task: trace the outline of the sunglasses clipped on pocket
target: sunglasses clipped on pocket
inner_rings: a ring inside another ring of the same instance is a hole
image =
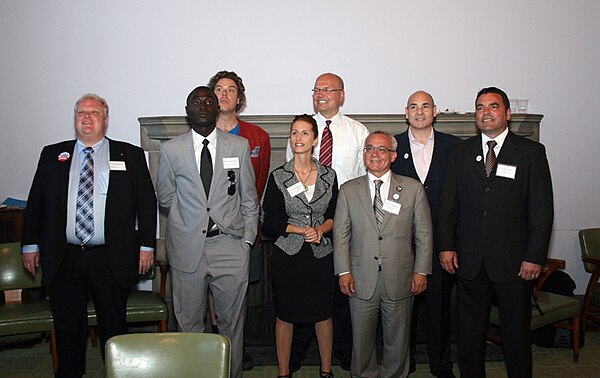
[[[228,176],[228,182],[229,180],[227,191],[228,195],[234,195],[236,191],[236,181],[235,172],[232,170],[228,170],[227,174]]]

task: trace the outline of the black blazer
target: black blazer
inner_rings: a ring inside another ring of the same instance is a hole
[[[432,216],[434,241],[434,259],[433,269],[436,270],[442,269],[437,255],[438,251],[437,244],[435,219],[436,220],[439,201],[441,195],[446,166],[450,152],[457,144],[461,142],[461,139],[453,135],[439,132],[434,129],[434,147],[432,159],[424,185]],[[410,146],[408,130],[400,134],[395,135],[398,144],[396,160],[392,164],[391,168],[394,173],[410,177],[419,181],[420,179],[415,168]]]
[[[544,146],[509,132],[497,159],[498,164],[516,165],[516,174],[514,179],[497,176],[495,171],[487,179],[484,166],[481,135],[472,138],[457,146],[450,155],[442,194],[438,211],[438,233],[439,249],[458,251],[458,274],[465,279],[473,279],[484,264],[488,277],[494,282],[507,283],[522,280],[517,276],[522,261],[544,265],[553,223],[553,196],[550,172]]]
[[[108,262],[118,284],[123,287],[129,287],[137,282],[140,245],[154,247],[156,240],[156,198],[142,149],[127,143],[109,140],[110,161],[125,161],[126,171],[110,171],[105,213],[105,241],[108,257]],[[42,151],[28,199],[23,228],[22,245],[36,244],[40,245],[40,255],[43,284],[52,283],[62,260],[66,244],[66,228],[69,173],[75,141],[71,140],[47,146]],[[65,161],[58,161],[58,155],[67,151],[71,156]]]

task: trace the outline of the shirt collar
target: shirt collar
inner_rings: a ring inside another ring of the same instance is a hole
[[[203,136],[196,132],[192,129],[193,141],[195,146],[201,147],[203,144],[204,139],[207,139],[212,146],[216,146],[217,134],[217,128],[215,127],[211,133],[206,137]]]
[[[504,131],[494,138],[489,137],[483,133],[481,133],[482,139],[482,147],[485,152],[486,150],[488,141],[493,140],[497,143],[496,147],[499,151],[501,148],[507,136],[509,131],[508,126]]]
[[[374,185],[374,181],[376,180],[380,180],[384,182],[382,183],[389,183],[391,179],[391,170],[390,168],[387,172],[380,177],[377,177],[372,174],[369,171],[367,174],[370,185]]]
[[[76,153],[79,154],[86,148],[88,147],[81,140],[77,139],[76,144]],[[107,139],[104,136],[100,141],[95,144],[91,146],[95,152],[102,146],[106,143]]]
[[[408,131],[409,142],[412,144],[417,144],[421,145],[422,144],[418,141],[417,141],[412,132],[411,128],[409,126]],[[422,145],[426,145],[434,141],[434,132],[433,128],[431,128],[431,132],[429,136],[426,140],[426,141],[427,142]]]

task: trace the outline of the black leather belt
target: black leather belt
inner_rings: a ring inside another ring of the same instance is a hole
[[[213,229],[206,233],[206,237],[213,237],[218,235],[221,234],[220,229],[218,228],[214,229]]]
[[[82,244],[76,244],[68,243],[69,246],[79,249],[83,251],[87,251],[99,248],[106,246],[104,245],[100,245]]]

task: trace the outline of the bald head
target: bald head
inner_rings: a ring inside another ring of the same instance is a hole
[[[414,92],[409,98],[405,110],[405,116],[413,130],[415,129],[424,130],[432,127],[437,111],[433,98],[428,92],[421,90]]]
[[[345,98],[344,85],[343,80],[338,75],[331,73],[322,73],[316,80],[313,89],[313,104],[315,111],[321,114],[324,118],[329,119],[333,117],[338,113],[339,109],[343,104]]]

